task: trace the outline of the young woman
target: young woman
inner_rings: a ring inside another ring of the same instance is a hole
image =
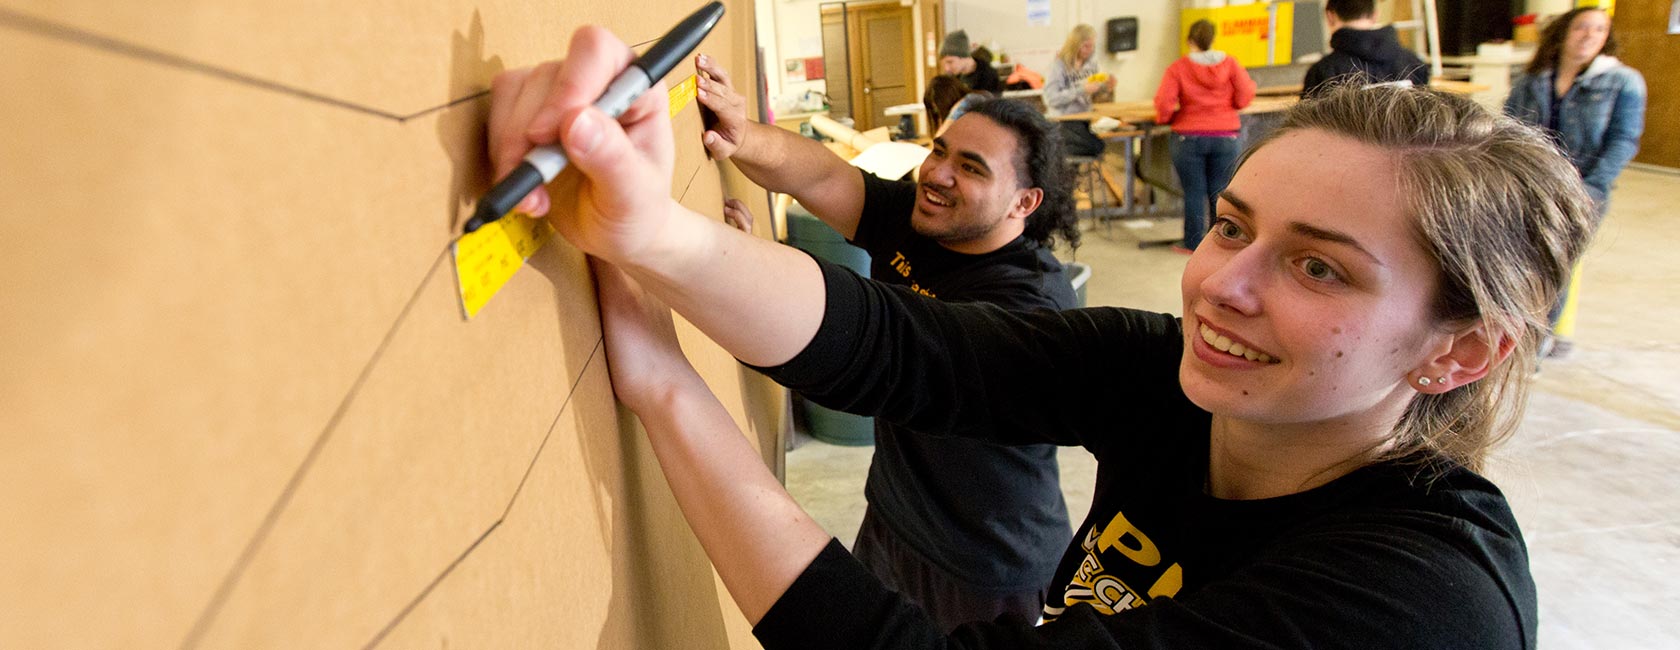
[[[1154,99],[1157,123],[1171,125],[1173,131],[1172,158],[1183,191],[1184,207],[1183,241],[1174,250],[1188,254],[1198,246],[1207,231],[1209,212],[1231,177],[1239,154],[1240,117],[1238,111],[1248,106],[1255,96],[1256,85],[1241,64],[1223,52],[1210,49],[1217,30],[1212,22],[1202,19],[1189,26],[1187,40],[1191,53],[1170,65],[1164,75]]]
[[[1044,88],[1043,98],[1051,115],[1066,115],[1090,111],[1095,98],[1111,95],[1116,81],[1112,78],[1093,80],[1099,72],[1094,56],[1095,48],[1095,29],[1089,25],[1081,24],[1073,28],[1055,59]],[[1063,123],[1069,151],[1080,155],[1100,155],[1104,144],[1089,130],[1089,121],[1068,121]]]
[[[1602,216],[1608,207],[1610,190],[1616,178],[1636,153],[1643,128],[1647,90],[1641,74],[1614,58],[1617,49],[1608,14],[1597,8],[1577,8],[1560,16],[1547,25],[1537,50],[1525,73],[1515,84],[1505,103],[1506,114],[1549,131],[1582,177]],[[1551,355],[1567,354],[1569,341],[1558,338],[1549,345]],[[1564,293],[1549,313],[1554,327],[1567,299],[1567,284]]]
[[[661,93],[649,93],[618,124],[587,105],[633,54],[611,34],[589,27],[575,35],[567,62],[498,78],[492,106],[492,160],[504,171],[532,144],[560,141],[585,178],[550,219],[565,238],[608,263],[597,266],[610,367],[618,396],[640,416],[680,506],[734,598],[767,648],[1534,647],[1535,597],[1520,531],[1499,489],[1476,473],[1489,446],[1514,430],[1529,378],[1523,359],[1544,329],[1543,315],[1588,236],[1592,208],[1577,176],[1541,135],[1459,98],[1412,88],[1343,89],[1300,105],[1243,163],[1224,195],[1208,242],[1193,254],[1183,277],[1184,318],[1112,308],[1014,314],[983,305],[943,303],[877,284],[713,222],[643,188],[671,175],[672,144]],[[865,571],[787,496],[680,353],[667,314],[653,297],[668,303],[741,359],[822,401],[950,435],[988,439],[1082,445],[1100,459],[1094,502],[1051,585],[1045,625],[1005,620],[964,624],[948,636]],[[526,207],[548,209],[540,190]]]
[[[922,99],[928,121],[930,133],[936,136],[942,134],[943,128],[955,106],[972,92],[960,79],[947,75],[939,75],[930,80]]]

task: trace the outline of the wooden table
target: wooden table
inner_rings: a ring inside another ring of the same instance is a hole
[[[1153,102],[1149,100],[1122,102],[1107,102],[1094,104],[1091,111],[1058,116],[1052,118],[1058,120],[1080,120],[1091,121],[1104,117],[1116,119],[1127,125],[1150,125],[1155,123],[1156,112]],[[1257,96],[1249,106],[1238,112],[1242,114],[1253,114],[1277,112],[1285,110],[1299,101],[1298,96]]]

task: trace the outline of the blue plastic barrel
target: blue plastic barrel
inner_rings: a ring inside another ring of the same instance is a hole
[[[846,242],[844,237],[794,202],[788,210],[788,243],[821,259],[842,265],[866,277],[869,273],[870,257],[867,252]],[[811,435],[821,441],[844,446],[865,446],[873,444],[873,419],[826,408],[806,400],[800,400]]]

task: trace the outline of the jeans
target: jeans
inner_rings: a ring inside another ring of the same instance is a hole
[[[1101,156],[1105,146],[1104,142],[1090,130],[1088,121],[1058,121],[1061,130],[1066,154],[1070,155],[1087,156]]]
[[[1174,135],[1171,157],[1183,191],[1184,207],[1184,224],[1183,247],[1194,250],[1199,244],[1209,228],[1209,214],[1218,195],[1230,181],[1240,152],[1239,138],[1232,136],[1198,136]]]

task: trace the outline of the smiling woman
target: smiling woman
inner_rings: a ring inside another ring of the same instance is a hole
[[[1183,279],[1185,318],[1115,308],[1010,313],[985,304],[944,303],[873,282],[737,232],[637,191],[660,167],[663,121],[634,120],[626,130],[574,110],[567,143],[598,141],[589,151],[568,145],[593,201],[554,219],[561,234],[612,264],[599,267],[607,348],[616,392],[642,420],[685,516],[766,648],[1147,648],[1190,647],[1533,648],[1536,598],[1521,534],[1500,490],[1475,472],[1489,443],[1511,426],[1527,382],[1526,353],[1544,325],[1544,312],[1588,238],[1593,208],[1576,174],[1540,133],[1458,98],[1425,89],[1340,88],[1301,104],[1246,159],[1222,198],[1210,242],[1194,252]],[[1041,626],[1018,620],[975,621],[946,635],[913,603],[887,589],[812,522],[775,482],[679,352],[665,311],[652,296],[668,302],[733,353],[817,402],[888,419],[911,430],[1009,444],[1082,445],[1100,464],[1092,507],[1054,573]],[[612,56],[581,60],[580,78],[604,77]],[[568,100],[581,108],[593,86],[573,82]]]
[[[1613,183],[1639,150],[1648,91],[1642,74],[1615,58],[1618,48],[1607,12],[1595,7],[1579,7],[1553,19],[1541,36],[1541,42],[1524,74],[1514,84],[1505,104],[1505,113],[1550,132],[1583,179],[1597,206],[1599,219],[1607,212]],[[1557,325],[1567,296],[1555,302],[1549,315],[1550,323]],[[1568,351],[1568,342],[1560,337],[1547,353],[1560,356]]]

